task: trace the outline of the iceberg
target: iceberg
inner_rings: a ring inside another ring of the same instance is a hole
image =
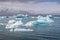
[[[20,21],[10,20],[6,26],[7,30],[9,28],[17,28],[23,26],[25,25],[21,22],[23,21]]]
[[[44,17],[42,16],[37,16],[36,18],[38,19]]]
[[[13,16],[16,18],[23,18],[21,19],[25,18],[28,18],[30,16],[27,14],[20,14]]]
[[[7,22],[11,24],[15,22],[15,20],[9,20],[9,21]]]
[[[15,23],[15,20],[9,20],[6,26],[7,30],[8,28],[12,28],[10,26]]]
[[[49,16],[43,17],[42,16],[40,17],[39,15],[36,21],[30,21],[25,24],[26,27],[29,27],[37,25],[45,24],[49,24],[54,22],[54,20],[52,20]]]
[[[46,17],[53,18],[53,16],[51,15],[46,15],[48,16]]]
[[[21,14],[19,14],[15,16],[17,17],[15,18],[24,18],[25,15]]]
[[[31,22],[27,22],[25,25],[26,27],[30,27],[34,25],[32,23],[36,22],[34,21],[29,21]]]
[[[44,23],[50,23],[54,22],[52,19],[47,16],[46,17],[42,17],[37,20],[37,22]]]
[[[21,31],[33,31],[33,29],[29,29],[21,28],[18,27],[23,27],[24,25],[20,19],[20,21],[10,20],[9,19],[7,26],[6,24],[6,29],[11,29],[8,31],[12,32]]]
[[[29,22],[26,22],[26,24],[23,24],[23,22],[21,21],[22,20],[24,21],[24,19],[21,18],[16,18],[16,20],[9,20],[7,25],[6,25],[6,28],[32,27],[31,26],[42,25],[42,24],[50,24],[50,23],[53,23],[54,21],[53,19],[50,18],[53,17],[52,15],[48,15],[46,17],[43,17],[43,16],[34,17],[33,16],[32,17],[30,16],[30,17],[28,17],[26,20]],[[34,18],[38,18],[35,20],[34,21],[30,21],[28,18],[31,18],[34,19]],[[21,14],[16,16],[23,16],[23,17],[27,17],[28,15],[26,14],[26,15],[21,15]],[[28,20],[27,19],[28,19]],[[29,20],[29,21],[28,20]]]
[[[36,17],[31,17],[34,18]]]

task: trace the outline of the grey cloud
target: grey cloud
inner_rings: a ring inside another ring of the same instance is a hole
[[[59,4],[60,0],[0,0],[0,2],[3,1],[7,1],[16,2],[14,1],[23,2],[31,2],[32,1],[37,3],[44,2],[58,2]]]
[[[35,1],[39,1],[37,0],[0,0],[0,2],[3,1],[14,1],[25,2]]]
[[[28,12],[30,13],[28,14],[35,14],[33,15],[42,14],[54,14],[55,12],[56,15],[60,15],[60,4],[55,3],[51,2],[45,2],[37,4],[32,5],[31,3],[22,3],[18,2],[20,3],[16,2],[12,3],[14,2],[0,2],[0,15],[4,15],[8,14],[8,15],[20,13],[21,11],[25,13]],[[56,14],[57,13],[59,14]]]

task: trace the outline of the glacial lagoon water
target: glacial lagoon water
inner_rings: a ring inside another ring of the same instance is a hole
[[[49,24],[43,24],[35,26],[29,27],[24,27],[26,26],[22,27],[19,26],[19,28],[32,29],[35,31],[20,31],[12,32],[8,31],[11,29],[7,29],[5,28],[9,20],[21,20],[19,18],[15,19],[17,18],[0,18],[0,40],[60,40],[60,17],[55,17],[53,18],[54,22]],[[33,20],[33,21],[37,19],[33,19],[29,18],[30,19],[26,18],[23,18],[22,22],[25,24],[25,23],[30,21]]]

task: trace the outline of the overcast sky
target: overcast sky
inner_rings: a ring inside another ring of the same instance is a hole
[[[60,15],[60,0],[0,0],[0,12],[4,12],[7,11],[8,12],[15,13],[19,13],[20,11],[25,12],[25,11],[30,13],[33,14],[56,14]],[[2,13],[0,13],[0,14],[1,14]],[[5,13],[3,13],[3,14],[4,14]]]

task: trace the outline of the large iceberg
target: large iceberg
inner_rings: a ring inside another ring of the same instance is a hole
[[[13,20],[9,20],[7,26],[6,24],[6,29],[10,29],[10,33],[12,30],[12,32],[14,31],[18,31],[17,29],[21,30],[20,31],[24,29],[19,28],[21,27],[25,26],[24,25],[21,20],[19,21]]]
[[[38,16],[36,21],[30,21],[25,24],[26,27],[29,27],[37,25],[45,24],[49,24],[54,22],[55,21],[51,19],[50,16],[43,17],[41,16],[42,17]]]
[[[50,23],[55,22],[48,16],[44,17],[42,17],[38,18],[37,22],[46,23]]]
[[[7,30],[9,28],[13,29],[11,28],[18,28],[20,25],[20,27],[23,26],[24,26],[24,25],[21,20],[19,21],[12,20],[8,21],[8,24],[6,26]]]
[[[24,26],[25,25],[21,22],[23,21],[19,21],[12,20],[8,21],[8,24],[6,25],[6,29],[11,29],[8,31],[12,32],[21,31],[33,31],[33,29],[31,29],[21,28],[19,28]]]

